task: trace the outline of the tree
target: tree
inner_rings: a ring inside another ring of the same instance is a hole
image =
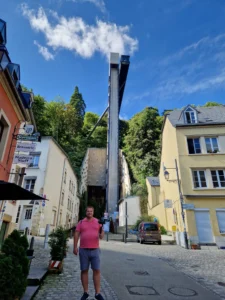
[[[74,108],[75,110],[74,118],[75,118],[76,127],[81,129],[82,128],[85,114],[86,105],[83,99],[82,95],[79,91],[79,89],[76,85],[73,95],[71,96],[70,103]]]
[[[36,95],[35,97],[34,95],[34,102],[32,106],[32,109],[36,123],[37,129],[43,136],[49,135],[49,132],[50,120],[46,115],[46,111],[47,103],[45,99],[41,96],[40,95]]]
[[[202,107],[208,107],[217,106],[221,106],[222,104],[215,102],[206,102],[206,104]]]
[[[126,156],[134,178],[136,182],[142,183],[147,176],[157,176],[159,171],[160,151],[160,139],[162,122],[163,118],[159,116],[158,110],[156,108],[148,107],[141,112],[135,115],[129,122],[129,129],[124,141],[124,151]]]

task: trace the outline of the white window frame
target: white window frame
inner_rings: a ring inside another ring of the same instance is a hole
[[[56,224],[56,211],[54,208],[52,211],[52,222],[51,220],[52,224],[50,225],[55,226]]]
[[[195,154],[199,155],[202,154],[202,149],[201,141],[200,137],[187,137],[187,146],[188,154],[191,155],[197,155]],[[195,153],[190,153],[189,150],[188,140],[194,140],[197,139],[199,140],[200,150],[201,152],[199,153],[196,152],[196,149],[194,141],[193,142],[194,149]]]
[[[34,192],[36,181],[36,179],[34,178],[25,178],[24,186],[25,188],[26,189],[31,192]],[[32,191],[31,189],[31,184],[34,179],[34,187]],[[26,188],[27,182],[28,181],[30,181],[29,185],[29,189]]]
[[[225,188],[225,187],[221,186],[221,182],[220,179],[218,172],[219,171],[223,171],[224,178],[225,176],[225,170],[223,169],[219,169],[215,170],[211,169],[210,171],[211,177],[213,188],[217,189],[220,188]],[[211,171],[215,171],[216,172],[217,180],[217,181],[219,185],[218,187],[214,187],[212,175]]]
[[[201,170],[196,170],[192,169],[192,173],[193,187],[195,189],[207,189],[208,187],[207,177],[206,174],[206,170],[203,170],[199,169]],[[200,176],[199,172],[201,171],[205,172],[204,173],[206,185],[206,187],[202,187],[202,183],[200,177]],[[195,187],[194,172],[197,172],[198,181],[200,186],[199,187]]]
[[[219,141],[218,136],[216,136],[206,137],[208,136],[204,137],[206,149],[206,152],[210,154],[216,153],[220,152],[219,142],[218,141]],[[212,151],[212,152],[208,152],[207,147],[206,139],[209,139],[210,140],[210,144]],[[217,140],[217,149],[218,148],[217,152],[214,152],[215,151],[214,148],[212,140],[213,138]]]
[[[11,129],[11,124],[9,120],[6,115],[2,109],[0,109],[0,121],[3,117],[4,119],[4,120],[7,124],[8,125],[8,129],[5,137],[2,137],[3,141],[0,141],[5,143],[4,144],[2,147],[0,142],[0,146],[0,162],[4,160],[5,153],[8,142],[9,137]],[[3,131],[3,136],[4,134],[4,129]]]
[[[34,157],[33,158],[32,163],[27,167],[32,168],[39,168],[40,159],[41,153],[39,152],[31,152],[30,155]],[[37,156],[39,159],[38,160],[38,164],[36,165],[34,165],[34,160]]]
[[[221,234],[225,234],[225,228],[224,231],[220,229],[220,226],[218,217],[217,213],[219,212],[223,212],[225,215],[225,209],[221,209],[223,208],[219,209],[216,209],[216,213],[218,226],[220,233]]]
[[[196,112],[193,108],[189,107],[187,107],[184,111],[185,123],[188,124],[196,124],[197,122],[197,116]],[[190,116],[191,123],[190,121],[190,123],[188,122],[186,114],[188,113]],[[191,115],[191,114],[194,114],[194,122]]]

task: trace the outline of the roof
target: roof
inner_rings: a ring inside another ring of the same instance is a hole
[[[149,182],[151,186],[160,186],[160,182],[159,177],[147,177],[147,179]]]
[[[194,126],[205,125],[224,124],[225,126],[225,108],[224,104],[219,106],[205,107],[191,107],[196,110],[198,121],[198,123],[194,123],[190,124],[185,123],[184,120],[182,113],[186,108],[184,109],[176,110],[169,112],[166,116],[174,127],[185,126]]]

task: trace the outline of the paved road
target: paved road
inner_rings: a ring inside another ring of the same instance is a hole
[[[225,299],[225,287],[218,286],[217,281],[225,281],[225,252],[221,251],[199,251],[185,250],[177,246],[142,245],[134,243],[108,242],[101,242],[102,256],[102,293],[106,300],[144,300],[148,299],[167,300],[185,299],[204,300],[217,300]],[[35,298],[35,300],[49,299],[54,300],[58,299],[63,300],[72,299],[79,300],[82,293],[82,287],[80,281],[79,263],[78,258],[72,254],[72,241],[70,241],[70,249],[67,257],[64,262],[64,272],[60,275],[50,275],[45,279],[44,283]],[[47,266],[49,255],[48,251],[42,251],[42,240],[40,244],[36,243],[36,260],[35,264]],[[93,299],[94,291],[90,272],[90,299]]]
[[[166,300],[184,299],[209,300],[218,300],[222,298],[208,290],[183,273],[172,267],[162,260],[148,254],[149,250],[158,246],[146,245],[139,245],[129,244],[125,245],[123,244],[115,243],[112,245],[104,245],[104,249],[102,252],[102,272],[105,279],[107,280],[118,296],[118,300],[145,300],[149,299]]]

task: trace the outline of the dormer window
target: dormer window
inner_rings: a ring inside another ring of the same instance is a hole
[[[197,123],[197,120],[196,111],[190,107],[188,107],[184,112],[185,118],[185,122],[189,124]]]

